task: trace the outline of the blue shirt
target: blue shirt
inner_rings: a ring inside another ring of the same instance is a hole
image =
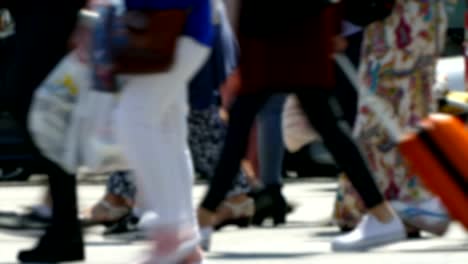
[[[211,8],[210,0],[125,0],[127,9],[135,9],[139,10],[144,9],[158,10],[181,9],[186,9],[190,11],[186,26],[183,34],[192,37],[204,45],[211,46],[214,33],[212,21]]]
[[[192,80],[189,85],[189,102],[192,110],[207,110],[214,105],[218,105],[219,98],[218,98],[220,86],[224,83],[226,79],[238,65],[239,52],[237,42],[224,8],[225,7],[216,9],[219,16],[219,25],[214,26],[215,34],[210,57],[205,65]]]

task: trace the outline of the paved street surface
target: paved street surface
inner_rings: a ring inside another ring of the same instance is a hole
[[[286,193],[289,199],[299,204],[298,209],[290,216],[288,225],[280,228],[252,228],[240,231],[234,228],[228,228],[214,236],[212,251],[208,255],[207,264],[277,264],[302,264],[325,263],[365,264],[369,263],[388,264],[392,263],[463,264],[468,264],[468,237],[458,225],[454,224],[447,235],[442,238],[436,238],[426,234],[423,239],[408,241],[380,248],[364,253],[357,253],[337,254],[330,251],[330,241],[337,232],[336,228],[320,225],[331,213],[334,195],[335,183],[325,180],[315,180],[306,182],[292,183],[287,186]],[[90,230],[86,238],[87,263],[131,263],[147,247],[147,242],[142,242],[105,239],[100,235],[101,229]],[[12,210],[17,210],[34,203],[40,195],[42,188],[37,186],[16,187],[12,186],[0,186],[0,207],[1,211]],[[29,233],[0,230],[0,264],[15,263],[15,255],[18,250],[32,246],[35,238]],[[80,199],[82,208],[91,204],[102,195],[103,186],[80,186]],[[204,189],[204,186],[197,186],[195,194],[197,201]]]

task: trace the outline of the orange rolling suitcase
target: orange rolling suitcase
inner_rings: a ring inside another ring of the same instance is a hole
[[[336,55],[334,59],[357,89],[362,99],[374,102],[369,104],[394,140],[399,143],[399,149],[411,168],[418,174],[429,189],[440,198],[454,219],[460,221],[468,231],[468,131],[464,124],[456,117],[446,114],[432,114],[420,123],[418,132],[402,133],[400,129],[390,117],[377,97],[373,95],[366,89],[358,89],[359,85],[355,69],[346,57],[342,55]]]
[[[412,169],[419,174],[425,184],[432,192],[440,197],[442,201],[449,211],[453,218],[459,220],[468,230],[468,133],[463,123],[455,117],[445,114],[433,114],[421,122],[420,131],[412,134],[405,135],[400,142],[399,146],[400,150],[409,163]]]

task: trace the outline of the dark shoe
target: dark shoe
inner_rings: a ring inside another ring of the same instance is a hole
[[[41,223],[45,225],[49,225],[51,221],[51,219],[50,217],[46,217],[34,211],[30,211],[32,212],[27,213],[22,216],[25,221],[29,221],[34,222]]]
[[[123,239],[135,239],[140,238],[144,236],[146,232],[138,228],[138,224],[140,220],[140,218],[132,213],[131,213],[121,219],[112,225],[108,226],[104,231],[103,235],[107,237],[113,237]]]
[[[121,220],[131,215],[131,208],[127,206],[116,206],[105,200],[101,200],[86,213],[85,214],[86,216],[81,217],[81,223],[84,228],[90,227],[98,225],[103,225],[107,227],[113,226]]]
[[[421,232],[422,231],[416,230],[414,231],[407,231],[407,238],[410,239],[420,239],[422,237]]]
[[[253,195],[255,202],[256,211],[252,220],[252,224],[258,226],[262,226],[265,220],[272,217],[274,227],[286,223],[286,216],[288,212],[293,210],[292,206],[288,206],[287,202],[281,192],[281,186],[267,186],[266,188],[259,192]]]
[[[30,250],[22,251],[18,254],[18,260],[22,263],[42,262],[51,263],[78,261],[84,260],[85,256],[84,252],[84,248],[81,231],[78,231],[71,235],[66,235],[60,232],[49,229],[46,233],[39,241],[36,247]]]

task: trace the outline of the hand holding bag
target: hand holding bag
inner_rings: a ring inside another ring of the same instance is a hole
[[[94,67],[95,81],[95,90],[109,92],[117,92],[115,80],[115,74],[138,74],[155,73],[167,71],[172,67],[177,40],[183,32],[189,11],[181,9],[163,10],[128,10],[122,15],[116,15],[116,8],[111,5],[95,6],[93,11],[81,12],[82,20],[91,20],[94,25],[92,30],[91,61]]]
[[[116,32],[116,39],[124,39],[124,45],[114,47],[114,51],[115,71],[121,73],[145,73],[160,72],[169,70],[173,62],[177,39],[182,33],[187,20],[188,10],[170,10],[158,11],[149,10],[145,11],[127,11],[121,19],[124,27]]]
[[[58,164],[69,173],[76,173],[82,165],[93,171],[126,170],[128,166],[122,151],[114,136],[114,126],[112,116],[118,98],[113,94],[97,92],[90,89],[92,83],[90,67],[80,62],[76,52],[72,52],[65,57],[49,75],[36,91],[34,95],[29,115],[28,126],[34,141],[45,156]]]

